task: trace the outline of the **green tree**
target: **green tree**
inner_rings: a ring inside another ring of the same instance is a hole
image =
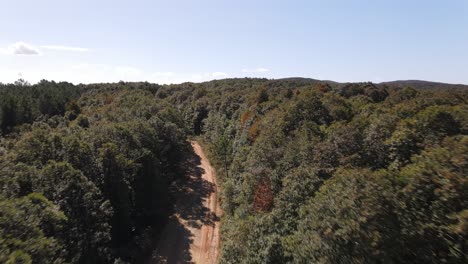
[[[109,253],[106,249],[110,240],[110,231],[109,220],[112,214],[112,211],[108,202],[104,200],[100,191],[97,187],[77,170],[73,169],[71,165],[67,163],[52,161],[40,171],[40,177],[33,180],[33,189],[44,194],[50,200],[59,206],[69,220],[66,226],[67,232],[63,233],[64,240],[69,250],[69,260],[73,262],[88,263],[95,263],[106,261],[109,257]]]
[[[67,217],[54,205],[43,196],[37,193],[32,193],[24,197],[9,199],[0,196],[0,262],[5,263],[31,263],[31,259],[36,263],[65,263],[65,258],[64,254],[68,250],[55,235],[62,232],[64,225],[67,221]]]
[[[293,258],[295,263],[372,263],[379,262],[390,263],[399,261],[399,248],[397,243],[398,231],[398,223],[392,208],[391,200],[393,191],[389,182],[366,170],[347,170],[341,171],[323,185],[318,193],[301,208],[297,232],[285,239],[287,254]]]
[[[402,240],[405,250],[401,252],[403,257],[415,263],[432,263],[436,262],[463,263],[467,260],[466,250],[468,233],[466,227],[466,209],[468,205],[468,183],[467,179],[468,165],[466,154],[468,150],[468,137],[462,136],[446,139],[443,147],[430,148],[413,158],[413,162],[402,169],[398,179],[405,185],[399,193],[398,213],[402,228],[403,236]]]

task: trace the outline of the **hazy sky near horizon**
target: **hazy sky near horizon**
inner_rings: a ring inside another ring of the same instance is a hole
[[[468,84],[468,0],[297,0],[270,1],[238,0],[234,1],[176,0],[171,1],[67,0],[0,0],[0,82],[12,82],[20,77],[34,83],[42,79],[80,83],[126,81],[147,81],[161,83],[175,83],[237,77],[264,77],[268,78],[301,77],[339,81],[383,81],[413,79]]]

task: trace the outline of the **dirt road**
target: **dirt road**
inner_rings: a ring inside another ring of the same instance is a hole
[[[216,263],[218,258],[219,236],[219,219],[221,214],[221,210],[218,201],[218,188],[216,183],[215,172],[205,155],[202,148],[196,141],[192,141],[191,144],[194,151],[194,155],[187,164],[187,171],[186,179],[178,184],[177,189],[175,212],[171,217],[164,230],[149,263],[201,263],[205,264]]]

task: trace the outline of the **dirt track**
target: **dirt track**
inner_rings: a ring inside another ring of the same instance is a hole
[[[188,164],[186,179],[177,186],[177,199],[175,207],[175,212],[171,217],[164,230],[149,263],[201,263],[205,264],[216,263],[218,259],[219,235],[219,218],[221,214],[221,210],[218,201],[218,189],[215,176],[215,172],[205,155],[201,147],[196,141],[192,141],[191,144],[193,148],[195,155]]]

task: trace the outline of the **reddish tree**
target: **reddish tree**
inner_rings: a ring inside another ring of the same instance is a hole
[[[250,144],[253,144],[258,136],[260,135],[260,125],[261,119],[259,119],[251,125],[249,129],[249,140]]]
[[[270,180],[266,177],[263,177],[263,178],[259,180],[254,191],[254,195],[253,208],[256,212],[266,212],[270,211],[273,205],[273,197],[274,199],[273,193],[271,188],[271,184]]]

